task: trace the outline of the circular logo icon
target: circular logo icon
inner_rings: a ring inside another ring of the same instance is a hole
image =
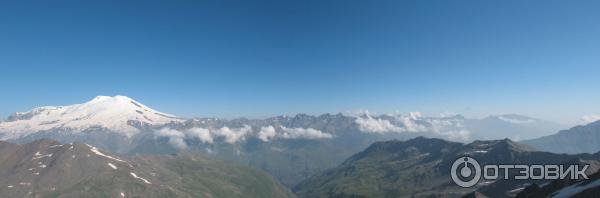
[[[460,157],[452,163],[451,172],[451,176],[453,181],[458,185],[462,187],[471,187],[478,183],[481,177],[481,168],[479,163],[474,159],[470,157]]]

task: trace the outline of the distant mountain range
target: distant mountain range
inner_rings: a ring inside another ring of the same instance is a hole
[[[474,188],[462,188],[453,183],[450,178],[450,168],[454,160],[462,156],[471,156],[478,160],[480,164],[553,164],[593,164],[588,170],[590,174],[597,171],[600,166],[600,154],[568,155],[534,151],[529,147],[512,141],[508,139],[501,140],[477,141],[467,144],[449,142],[444,140],[419,137],[406,141],[389,141],[375,143],[363,151],[354,155],[337,167],[316,175],[300,183],[293,189],[299,197],[460,197],[476,190],[479,197],[485,196],[492,197],[514,197],[525,187],[534,183],[544,184],[548,181],[514,180],[505,180],[501,179],[488,181],[482,179]]]
[[[126,157],[115,155],[92,146],[81,143],[68,143],[64,144],[49,140],[38,140],[30,143],[21,145],[0,141],[0,197],[258,197],[294,197],[290,192],[267,174],[246,167],[208,158],[195,154],[159,155],[148,156],[140,155]]]
[[[396,139],[405,140],[419,136],[432,137],[455,141],[468,142],[477,139],[500,139],[504,138],[523,139],[537,137],[555,132],[561,127],[551,122],[512,114],[486,117],[482,119],[471,119],[458,115],[450,116],[428,117],[413,112],[408,115],[376,115],[369,113],[362,113],[354,115],[337,114],[280,116],[263,119],[251,119],[241,118],[228,120],[215,118],[196,118],[186,119],[154,110],[126,96],[99,96],[85,103],[65,106],[37,108],[27,112],[15,113],[0,124],[0,139],[17,143],[25,143],[44,138],[57,140],[64,143],[71,142],[82,142],[121,154],[165,154],[176,153],[181,150],[188,150],[242,163],[264,170],[274,176],[285,185],[290,187],[312,175],[336,166],[353,154],[364,149],[374,142]]]
[[[596,121],[582,126],[577,126],[567,130],[562,130],[555,134],[550,135],[534,139],[522,141],[522,143],[527,144],[539,150],[558,153],[567,153],[571,154],[578,153],[594,153],[600,151],[600,121]]]
[[[535,138],[554,133],[565,126],[552,122],[515,114],[507,114],[505,115],[491,116],[480,119],[466,119],[465,123],[463,124],[467,130],[473,132],[473,138],[469,140],[475,139],[480,140],[488,140],[509,138],[509,139],[517,141],[527,139]]]
[[[224,136],[231,144],[249,136],[265,140],[274,138],[295,139],[317,139],[333,137],[331,133],[341,129],[350,129],[366,133],[395,133],[410,132],[414,133],[425,132],[433,133],[443,138],[458,141],[469,141],[475,139],[496,139],[509,138],[514,140],[529,139],[552,133],[560,129],[560,125],[550,122],[515,114],[492,116],[481,119],[471,119],[458,115],[451,116],[425,117],[418,113],[411,113],[407,115],[393,115],[389,114],[375,115],[366,112],[353,115],[338,115],[325,114],[318,116],[311,116],[304,114],[299,114],[295,117],[281,116],[264,119],[244,119],[222,120],[214,118],[206,118],[186,119],[154,110],[128,97],[118,95],[113,97],[105,96],[99,96],[85,103],[65,106],[48,106],[35,108],[26,112],[16,112],[0,124],[0,139],[7,140],[20,139],[35,136],[86,135],[91,132],[98,131],[103,131],[126,137],[131,139],[143,132],[171,126],[189,125],[188,121],[196,127],[216,127],[241,128],[247,125],[253,128],[267,127],[264,131],[246,129],[239,131],[243,135],[230,135],[227,130],[214,132],[210,132],[210,138],[217,136]],[[348,122],[341,126],[330,126],[327,122],[334,118],[343,119]],[[289,122],[291,119],[296,126],[289,126],[278,122]],[[270,133],[269,126],[274,127],[274,133]],[[309,125],[315,130],[308,130]]]

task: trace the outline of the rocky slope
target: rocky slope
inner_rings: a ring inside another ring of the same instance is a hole
[[[581,126],[577,126],[567,130],[562,130],[555,134],[524,141],[521,143],[527,144],[537,149],[550,152],[575,154],[576,153],[594,153],[600,151],[600,120],[595,122]]]
[[[467,144],[451,142],[439,139],[432,139],[420,137],[406,141],[393,141],[379,142],[372,145],[365,150],[352,156],[339,166],[310,178],[297,185],[293,190],[301,197],[441,197],[459,197],[477,190],[476,195],[495,197],[510,197],[519,192],[519,188],[530,183],[545,181],[511,180],[499,180],[489,181],[481,180],[474,188],[462,188],[451,182],[450,168],[454,160],[462,156],[471,156],[482,164],[538,164],[555,163],[566,164],[583,159],[595,161],[600,159],[599,155],[568,155],[534,151],[529,147],[512,141],[508,139],[501,140],[477,141]],[[597,170],[596,166],[589,171]]]
[[[540,185],[534,184],[530,185],[516,196],[518,198],[544,198],[548,197],[559,198],[571,197],[578,198],[592,198],[597,197],[600,192],[600,173],[594,173],[596,174],[590,175],[588,180],[576,180],[566,179],[549,182]]]
[[[293,197],[291,193],[269,176],[264,173],[249,168],[190,154],[124,157],[118,156],[86,144],[76,143],[62,144],[58,142],[44,139],[21,145],[4,142],[0,142],[0,197]]]

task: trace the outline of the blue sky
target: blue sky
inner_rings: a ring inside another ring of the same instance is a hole
[[[449,112],[475,117],[504,113],[518,113],[562,122],[573,121],[584,115],[600,113],[600,22],[600,3],[596,1],[420,1],[245,1],[3,1],[0,5],[0,94],[0,115],[4,117],[15,111],[24,111],[36,106],[81,103],[99,95],[126,95],[158,110],[183,116],[261,117],[281,114],[343,112],[367,109],[376,112],[400,112],[419,111],[429,114]]]

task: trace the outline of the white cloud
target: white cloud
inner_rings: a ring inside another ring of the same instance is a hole
[[[419,132],[428,131],[429,129],[425,126],[419,124],[414,121],[420,118],[416,115],[413,115],[411,112],[411,115],[407,117],[405,116],[400,116],[396,117],[399,122],[403,125],[403,131],[412,132]],[[419,116],[421,115],[419,114],[418,114]]]
[[[272,126],[269,126],[265,127],[261,127],[261,129],[259,133],[258,134],[258,138],[263,141],[266,142],[267,142],[272,139],[276,136],[276,131],[274,127]]]
[[[194,137],[199,139],[200,140],[205,143],[213,143],[214,141],[212,135],[208,129],[202,128],[192,128],[187,131],[188,136]]]
[[[403,129],[399,127],[394,125],[388,120],[384,120],[379,118],[375,119],[369,115],[367,114],[364,116],[357,117],[355,121],[358,125],[360,130],[364,132],[380,133],[391,132],[400,132],[404,131]]]
[[[427,131],[431,130],[431,129],[416,122],[416,120],[421,120],[421,114],[418,112],[411,112],[409,116],[405,116],[399,115],[396,116],[392,115],[387,115],[392,118],[391,120],[374,117],[369,114],[365,114],[361,116],[356,117],[355,121],[358,125],[360,130],[364,132],[380,133],[393,132],[420,132]]]
[[[366,113],[356,117],[355,123],[357,123],[360,131],[370,133],[385,133],[394,132],[398,133],[405,132],[428,132],[435,133],[450,140],[457,141],[468,141],[470,138],[470,132],[464,129],[463,120],[429,117],[424,117],[418,112],[412,112],[407,115],[399,115],[401,114],[391,115],[379,116]]]
[[[192,128],[188,130],[179,131],[174,129],[167,128],[163,128],[155,132],[156,137],[169,137],[168,143],[175,147],[179,149],[183,149],[187,148],[187,143],[186,145],[185,139],[190,138],[196,138],[203,142],[208,143],[213,143],[213,139],[212,135],[208,129],[200,128]]]
[[[232,144],[237,142],[240,141],[245,140],[245,136],[252,131],[251,127],[247,125],[243,126],[245,127],[240,128],[236,128],[232,129],[226,126],[213,132],[215,133],[214,134],[225,137],[225,142]]]
[[[169,137],[169,144],[173,145],[176,148],[181,149],[185,149],[187,148],[187,144],[185,142],[183,138],[175,137]]]
[[[420,112],[410,112],[409,115],[411,119],[415,120],[423,116],[422,115]]]
[[[430,130],[434,132],[439,132],[446,131],[457,130],[465,128],[462,120],[452,119],[442,119],[431,118],[424,120],[431,125]]]
[[[311,128],[287,128],[282,126],[278,129],[271,125],[263,127],[257,132],[253,132],[252,127],[245,125],[244,127],[238,128],[232,128],[225,126],[218,129],[194,128],[183,130],[178,130],[167,128],[163,128],[155,132],[156,137],[168,137],[170,144],[179,149],[185,149],[187,146],[185,140],[193,138],[198,139],[204,143],[212,144],[216,141],[218,137],[223,137],[225,143],[234,144],[243,141],[248,137],[255,137],[265,142],[267,142],[277,138],[290,139],[322,139],[335,137],[331,134],[322,132],[322,131]]]
[[[590,114],[592,115],[587,115],[583,116],[580,120],[580,123],[583,125],[587,124],[600,120],[600,115],[594,114]]]
[[[163,128],[156,132],[156,135],[160,137],[167,137],[169,138],[168,142],[176,148],[181,149],[185,149],[187,146],[184,140],[185,136],[185,134],[184,133],[173,129],[167,128]]]
[[[335,137],[331,134],[322,132],[322,131],[311,128],[288,128],[281,125],[279,132],[275,127],[272,126],[262,127],[256,137],[265,142],[267,142],[276,138],[291,139],[325,139]]]
[[[440,134],[447,137],[449,140],[454,141],[458,141],[462,142],[470,140],[470,132],[466,130],[450,130],[452,131],[441,132]]]
[[[283,133],[280,137],[287,139],[300,139],[298,138],[305,139],[324,139],[331,138],[334,136],[331,134],[322,132],[322,131],[311,128],[287,128],[282,126]]]
[[[158,136],[173,137],[184,137],[185,135],[185,134],[179,131],[173,129],[167,128],[162,128],[162,129],[156,132],[156,133]]]
[[[505,116],[498,116],[497,118],[506,122],[512,123],[515,124],[521,124],[534,123],[537,121],[533,119],[517,119]]]

